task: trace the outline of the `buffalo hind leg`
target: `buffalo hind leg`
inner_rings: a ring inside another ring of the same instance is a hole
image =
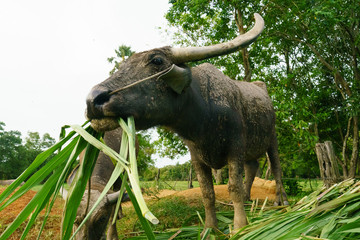
[[[217,220],[215,210],[215,194],[212,179],[212,175],[211,168],[204,164],[198,161],[194,160],[192,160],[197,176],[200,187],[202,194],[204,207],[205,209],[205,228],[212,228],[217,229]]]
[[[247,224],[247,220],[245,211],[244,206],[244,200],[245,194],[243,180],[243,162],[241,162],[241,159],[229,159],[228,165],[229,169],[229,182],[228,186],[230,197],[233,202],[234,206],[234,230],[236,231]]]
[[[276,198],[274,204],[275,205],[289,205],[287,198],[287,196],[282,183],[282,172],[280,164],[278,149],[278,144],[276,135],[274,132],[273,136],[273,140],[271,145],[269,148],[268,153],[270,161],[271,166],[271,170],[274,176],[276,183]]]
[[[246,161],[244,167],[245,165],[245,199],[246,201],[250,200],[250,194],[252,185],[255,177],[258,170],[259,164],[257,160],[252,160],[254,161]]]

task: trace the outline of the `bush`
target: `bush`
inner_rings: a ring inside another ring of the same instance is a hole
[[[290,196],[295,196],[302,193],[302,186],[300,186],[299,181],[296,179],[283,179],[283,183],[286,193]]]

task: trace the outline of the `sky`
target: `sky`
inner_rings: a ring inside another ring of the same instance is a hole
[[[164,16],[169,7],[168,0],[158,0],[154,1],[144,0],[40,0],[1,0],[0,5],[0,120],[6,124],[5,131],[16,130],[21,132],[24,138],[28,132],[48,133],[57,140],[60,130],[63,125],[84,123],[85,100],[88,93],[92,87],[107,78],[112,66],[106,59],[115,55],[114,49],[123,44],[131,47],[133,51],[138,52],[171,44],[170,37],[164,34],[164,29],[168,26]],[[155,166],[160,167],[167,164],[175,164],[175,161],[160,159]]]

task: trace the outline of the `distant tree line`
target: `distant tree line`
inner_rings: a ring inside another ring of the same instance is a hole
[[[27,135],[23,141],[20,131],[5,131],[5,122],[0,122],[0,180],[9,179],[13,179],[18,177],[33,161],[37,155],[54,144],[55,140],[47,132],[42,136],[37,132],[28,132],[28,137]]]

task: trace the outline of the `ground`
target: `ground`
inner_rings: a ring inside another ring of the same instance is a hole
[[[5,208],[4,210],[0,212],[0,234],[5,230],[5,226],[13,221],[19,214],[22,210],[30,201],[37,192],[30,190],[19,199],[14,202]],[[56,201],[53,207],[44,230],[42,234],[41,239],[60,239],[60,228],[61,220],[63,205],[64,201],[59,197]],[[35,226],[30,231],[26,239],[37,239],[37,235],[41,226],[44,214],[44,210],[36,222]],[[22,224],[18,229],[8,240],[16,240],[20,239],[22,231],[23,231],[26,225]],[[0,186],[0,193],[2,193],[6,187],[4,186]]]
[[[60,239],[60,230],[62,211],[64,202],[59,196],[52,210],[44,231],[40,239],[50,239],[55,240]],[[6,209],[0,212],[0,233],[4,231],[6,225],[13,221],[16,217],[37,192],[31,190],[30,191],[7,207]],[[274,181],[267,181],[260,179],[255,179],[251,193],[251,199],[265,199],[267,196],[269,200],[275,200],[275,185]],[[168,190],[161,190],[157,195],[158,198],[163,198],[169,196],[183,196],[187,199],[197,199],[201,198],[201,193],[199,188],[194,188],[182,191]],[[227,203],[230,201],[227,189],[227,185],[215,185],[216,200]],[[40,219],[32,230],[31,230],[27,239],[36,239],[38,231],[41,225],[43,213],[40,218]],[[8,240],[15,240],[20,239],[21,233],[25,226],[24,223]],[[0,194],[6,187],[4,186],[0,186]]]

